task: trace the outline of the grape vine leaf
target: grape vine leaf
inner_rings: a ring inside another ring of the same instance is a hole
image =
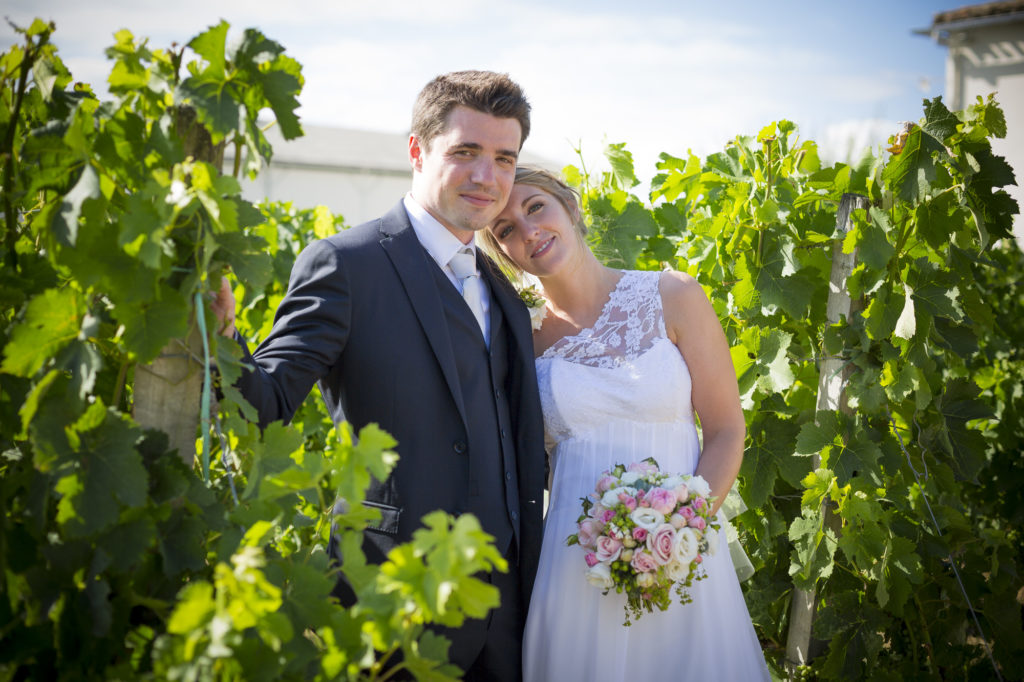
[[[28,304],[24,318],[13,330],[10,340],[4,348],[4,360],[0,369],[10,374],[27,377],[39,370],[47,360],[78,336],[84,309],[84,303],[79,293],[72,286],[61,289],[49,289],[34,297]]]

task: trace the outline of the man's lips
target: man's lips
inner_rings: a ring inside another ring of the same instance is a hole
[[[552,236],[540,244],[537,249],[535,249],[531,255],[531,258],[536,258],[545,254],[550,248],[555,238],[556,237]]]
[[[496,200],[495,198],[487,194],[473,193],[462,193],[460,196],[470,204],[481,207],[492,205]]]

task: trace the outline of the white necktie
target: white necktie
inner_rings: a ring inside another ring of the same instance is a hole
[[[472,251],[468,248],[462,248],[450,260],[448,264],[461,284],[463,297],[477,321],[483,335],[486,329],[484,317],[482,298],[482,283],[476,268],[475,258]]]

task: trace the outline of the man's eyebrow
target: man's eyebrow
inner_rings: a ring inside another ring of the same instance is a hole
[[[452,146],[451,150],[465,150],[482,151],[483,147],[481,144],[473,142],[460,142]],[[518,150],[504,149],[497,152],[499,156],[508,156],[514,159],[518,159],[519,154]]]

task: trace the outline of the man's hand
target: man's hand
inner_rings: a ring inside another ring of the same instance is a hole
[[[222,277],[219,289],[210,304],[210,308],[218,321],[218,329],[220,334],[227,337],[233,337],[235,330],[235,316],[236,302],[230,285],[226,277]]]

